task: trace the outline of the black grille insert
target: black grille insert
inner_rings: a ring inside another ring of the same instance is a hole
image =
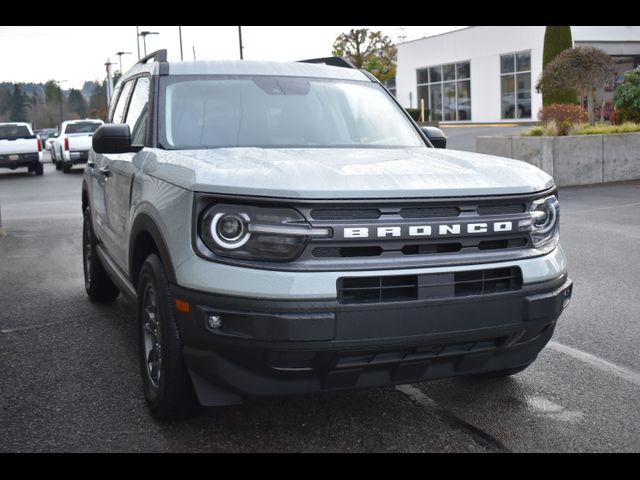
[[[337,208],[335,209],[315,209],[311,210],[311,218],[318,220],[353,220],[376,219],[380,218],[381,214],[380,210],[375,208],[367,209],[361,209]]]
[[[518,290],[522,288],[522,276],[519,267],[419,275],[376,277],[346,277],[338,279],[337,290],[339,303],[370,303],[404,301],[488,294]]]
[[[375,246],[364,247],[360,246],[361,247],[320,247],[314,248],[312,252],[313,256],[318,257],[371,257],[380,256],[383,252],[383,248]]]
[[[479,215],[492,215],[513,214],[524,213],[526,210],[526,204],[499,204],[497,205],[482,205],[478,207],[477,211]]]
[[[458,217],[460,212],[459,208],[454,206],[450,207],[440,206],[442,207],[409,207],[401,209],[400,214],[401,218],[427,218],[450,217]]]
[[[342,278],[338,279],[338,298],[341,303],[365,303],[386,302],[416,300],[418,293],[418,285],[417,276],[408,276],[372,277],[364,277]]]

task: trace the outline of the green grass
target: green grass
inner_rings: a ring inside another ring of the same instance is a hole
[[[640,124],[630,122],[626,122],[620,125],[608,125],[604,124],[588,125],[587,124],[581,125],[576,125],[572,130],[571,135],[589,135],[602,134],[625,133],[629,133],[640,132]]]
[[[604,134],[627,133],[631,133],[640,132],[640,123],[626,122],[620,125],[611,125],[599,123],[594,125],[582,124],[575,125],[569,130],[569,135],[589,135]],[[521,136],[557,136],[558,130],[554,122],[550,122],[547,126],[534,126],[528,131],[522,133]]]

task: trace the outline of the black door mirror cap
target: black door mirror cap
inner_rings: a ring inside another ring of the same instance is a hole
[[[136,153],[144,147],[137,145],[131,145],[131,138],[129,125],[125,124],[102,124],[94,133],[92,139],[92,148],[97,153],[103,154]]]

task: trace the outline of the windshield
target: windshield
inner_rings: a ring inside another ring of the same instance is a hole
[[[22,125],[5,125],[0,127],[0,139],[12,140],[22,138],[29,138],[33,136],[27,127]]]
[[[160,113],[160,143],[164,148],[185,149],[232,147],[365,147],[369,148],[426,147],[425,143],[400,109],[380,86],[374,83],[294,77],[268,76],[222,76],[218,77],[179,77],[166,80]]]
[[[82,122],[84,123],[79,123],[67,124],[65,132],[66,134],[85,133],[94,133],[101,124],[97,122]]]

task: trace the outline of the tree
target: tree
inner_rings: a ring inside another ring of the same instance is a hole
[[[563,51],[567,49],[571,49],[573,45],[571,30],[571,26],[547,26],[545,31],[543,57],[543,69],[558,55]],[[575,90],[570,88],[555,92],[549,92],[543,95],[543,105],[554,104],[573,104],[577,103],[577,94]]]
[[[396,59],[397,49],[389,37],[384,35],[380,31],[372,32],[367,29],[352,29],[347,33],[343,33],[337,37],[333,45],[333,55],[347,58],[357,67],[368,71],[381,81],[386,81],[395,77],[396,71]]]
[[[87,116],[88,108],[87,103],[82,94],[80,90],[74,89],[70,89],[68,98],[68,102],[69,110],[76,113],[80,118],[86,118]]]
[[[611,57],[601,50],[593,47],[576,47],[562,52],[551,61],[543,71],[536,85],[537,91],[544,94],[561,91],[568,88],[575,88],[579,93],[581,101],[587,97],[587,108],[590,124],[594,124],[594,107],[593,94],[596,89],[603,87],[612,79],[615,73],[615,64]]]
[[[108,113],[108,109],[106,91],[106,81],[98,82],[94,82],[95,85],[89,101],[89,116],[92,118],[99,118],[106,121]]]
[[[9,116],[10,120],[14,122],[27,122],[27,117],[25,111],[25,107],[26,99],[21,90],[19,84],[14,84],[12,95],[11,93]]]
[[[640,122],[640,66],[633,70],[625,72],[623,84],[619,85],[614,94],[614,102],[616,110],[620,112],[623,121],[627,121]]]

